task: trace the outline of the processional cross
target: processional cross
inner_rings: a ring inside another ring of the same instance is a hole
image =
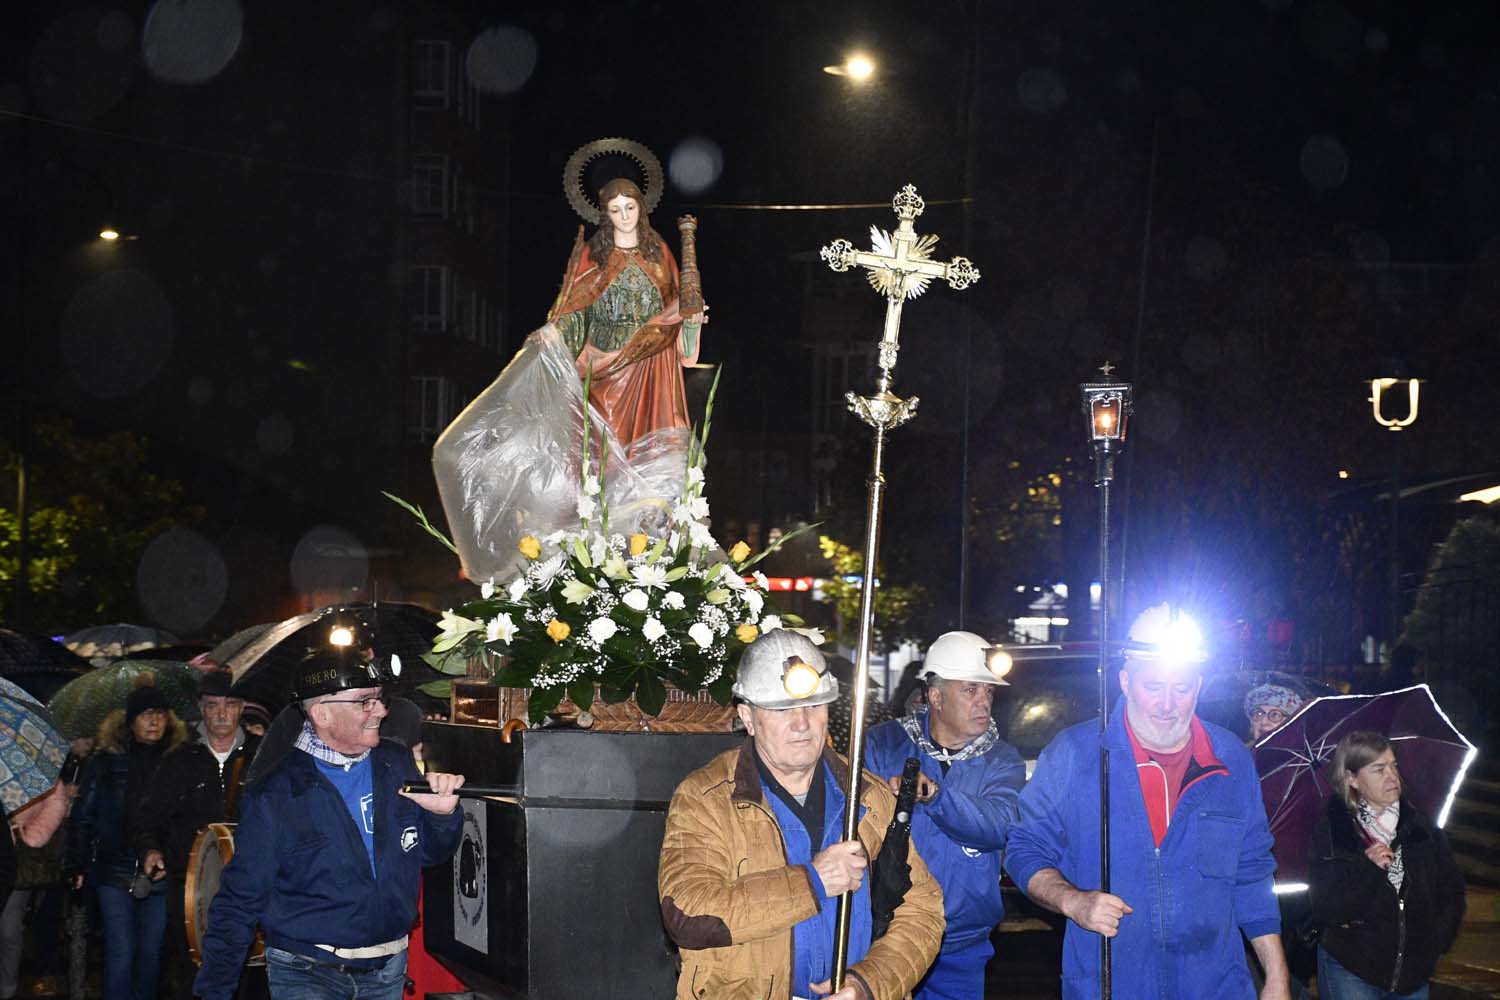
[[[919,296],[934,278],[943,278],[954,290],[963,290],[980,279],[979,271],[967,258],[957,257],[946,263],[931,259],[938,236],[916,234],[913,222],[926,205],[910,183],[894,196],[892,206],[900,222],[893,234],[871,225],[871,251],[857,251],[849,241],[839,238],[821,249],[820,255],[837,273],[864,266],[870,285],[887,299],[886,319],[879,348],[877,390],[871,397],[846,392],[849,408],[874,430],[875,438],[868,487],[867,518],[849,745],[851,785],[857,786],[857,776],[862,773],[867,680],[873,631],[873,603],[884,487],[883,452],[886,432],[907,422],[915,414],[919,401],[915,396],[902,400],[890,392],[898,352],[901,314],[905,300]],[[839,896],[832,984],[835,990],[842,988],[847,964],[852,892]],[[855,788],[847,789],[843,840],[856,840],[859,802]]]

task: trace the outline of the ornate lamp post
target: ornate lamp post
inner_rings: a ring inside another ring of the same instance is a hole
[[[1413,425],[1417,419],[1419,410],[1420,380],[1404,376],[1405,366],[1398,360],[1389,363],[1394,375],[1371,378],[1369,400],[1376,423],[1392,432],[1399,432]],[[1392,655],[1400,629],[1400,558],[1399,541],[1400,523],[1399,516],[1401,449],[1401,438],[1393,438],[1393,464],[1391,486],[1390,573],[1389,588],[1389,620],[1388,624],[1390,649]],[[1399,396],[1402,392],[1397,388],[1404,383],[1407,402],[1407,411],[1404,417],[1386,417],[1382,409],[1383,398],[1387,393]]]
[[[1109,761],[1105,741],[1109,704],[1108,666],[1109,654],[1109,607],[1111,590],[1109,575],[1109,502],[1115,459],[1124,446],[1128,421],[1133,409],[1131,383],[1110,380],[1112,366],[1107,363],[1101,368],[1105,381],[1081,384],[1083,412],[1087,418],[1095,465],[1095,485],[1100,491],[1099,554],[1100,601],[1098,615],[1098,673],[1100,768],[1100,891],[1110,892],[1109,803]],[[1101,996],[1107,1000],[1112,996],[1110,938],[1101,936]]]

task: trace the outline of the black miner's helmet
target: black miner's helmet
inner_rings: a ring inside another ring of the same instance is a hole
[[[370,631],[357,624],[343,624],[336,621],[330,623],[327,641],[311,648],[294,669],[292,681],[294,699],[300,700],[350,689],[376,687],[395,682],[400,673],[401,665],[397,654],[379,654]]]

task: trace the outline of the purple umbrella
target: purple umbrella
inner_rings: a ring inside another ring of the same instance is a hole
[[[1402,775],[1404,796],[1441,827],[1446,823],[1451,803],[1478,749],[1453,727],[1425,684],[1380,694],[1328,696],[1310,701],[1286,723],[1253,747],[1274,846],[1277,892],[1305,890],[1308,876],[1307,856],[1312,832],[1323,813],[1325,800],[1332,792],[1326,768],[1341,737],[1357,729],[1380,732],[1390,740]]]

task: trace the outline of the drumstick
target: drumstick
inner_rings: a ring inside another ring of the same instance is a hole
[[[466,785],[451,793],[461,798],[494,797],[520,797],[522,793],[518,785],[496,785],[492,786]],[[400,792],[420,794],[433,793],[431,788],[427,783],[416,781],[406,781],[400,788]]]

